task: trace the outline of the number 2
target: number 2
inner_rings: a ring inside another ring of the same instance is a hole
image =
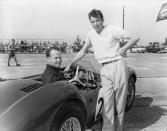
[[[95,118],[96,118],[96,120],[100,117],[104,103],[104,101],[102,97],[100,97],[97,103],[98,104],[100,104],[100,107],[98,111],[97,110],[97,114]]]

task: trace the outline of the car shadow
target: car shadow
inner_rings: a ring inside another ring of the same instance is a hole
[[[124,123],[125,130],[123,131],[131,131],[129,130],[137,131],[141,130],[150,126],[156,123],[161,117],[167,113],[167,110],[164,109],[157,105],[151,105],[152,101],[153,103],[153,98],[149,97],[143,97],[140,95],[136,95],[138,96],[135,96],[134,104],[131,110],[125,114],[125,125]]]

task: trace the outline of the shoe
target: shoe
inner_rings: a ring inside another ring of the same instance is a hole
[[[16,66],[22,66],[20,64],[16,64]]]
[[[10,64],[7,65],[10,66]]]

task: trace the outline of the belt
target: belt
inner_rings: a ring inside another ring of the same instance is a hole
[[[112,63],[118,61],[120,59],[115,59],[117,60],[114,60],[102,63],[102,65],[104,65]]]

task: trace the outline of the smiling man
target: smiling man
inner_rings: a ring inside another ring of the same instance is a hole
[[[73,59],[65,69],[64,71],[67,72],[73,64],[80,60],[85,55],[88,50],[89,47],[92,46],[94,51],[95,58],[97,59],[98,63],[102,64],[101,71],[100,70],[102,88],[100,89],[98,99],[96,110],[96,114],[98,117],[100,110],[99,112],[100,107],[99,103],[100,99],[104,99],[104,107],[102,112],[103,118],[103,122],[102,131],[122,131],[123,129],[124,115],[126,102],[127,90],[127,72],[128,70],[126,62],[124,59],[123,55],[125,54],[127,50],[139,41],[139,38],[135,37],[132,37],[122,29],[117,27],[114,27],[109,25],[105,25],[103,24],[104,20],[103,15],[100,10],[93,9],[88,15],[91,24],[93,28],[93,29],[89,31],[86,38],[86,42],[82,49],[80,51]],[[129,39],[128,43],[120,49],[120,41],[123,39]]]
[[[45,84],[46,84],[60,80],[63,80],[64,79],[64,75],[61,73],[59,73],[65,69],[63,68],[61,68],[62,60],[61,53],[58,48],[52,47],[46,50],[46,56],[48,60],[48,62],[46,66],[46,68],[43,74],[42,75],[42,80],[44,83]]]

